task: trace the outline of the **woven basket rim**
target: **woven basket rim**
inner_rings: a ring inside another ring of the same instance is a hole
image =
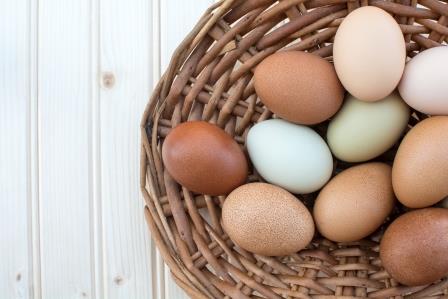
[[[251,71],[257,60],[286,47],[290,50],[312,51],[323,57],[331,56],[331,41],[341,20],[346,14],[360,6],[371,5],[384,9],[396,17],[405,37],[408,55],[412,56],[427,48],[444,45],[448,42],[448,3],[440,0],[401,0],[394,2],[379,0],[370,1],[326,0],[221,0],[207,9],[196,25],[175,50],[167,69],[157,84],[145,108],[140,125],[141,135],[140,187],[145,203],[145,218],[153,239],[176,282],[191,298],[282,298],[289,294],[291,298],[332,298],[344,295],[346,290],[353,297],[388,297],[408,295],[412,298],[448,296],[448,279],[429,286],[419,287],[400,286],[382,270],[365,270],[365,278],[356,279],[346,275],[338,279],[312,277],[307,280],[303,278],[286,285],[295,285],[288,291],[279,287],[285,285],[284,280],[291,279],[288,273],[301,273],[282,263],[280,259],[247,255],[227,246],[227,242],[213,225],[204,223],[202,229],[195,226],[195,220],[189,209],[196,210],[200,207],[219,209],[220,199],[203,196],[193,197],[188,200],[194,207],[186,207],[185,190],[173,192],[177,185],[164,177],[160,153],[161,141],[172,126],[184,121],[185,111],[193,113],[186,103],[189,94],[201,108],[203,115],[219,114],[219,121],[224,119],[224,128],[228,120],[240,117],[243,126],[230,125],[237,141],[243,142],[241,130],[245,130],[252,123],[272,117],[271,113],[265,108],[255,104],[256,98],[250,85]],[[360,260],[351,261],[351,255],[370,258],[378,249],[378,244],[367,240],[356,243],[339,245],[325,240],[313,240],[315,248],[306,250],[290,258],[307,261],[323,261],[316,271],[322,271],[323,263],[333,263],[339,256],[358,264]],[[240,282],[236,286],[207,270],[206,264],[215,270],[227,271]],[[223,254],[239,256],[235,263],[216,260]],[[281,20],[288,19],[290,25],[284,24],[276,31],[271,30]],[[381,269],[373,259],[366,262],[370,269]],[[327,246],[332,254],[321,254],[319,246]],[[305,32],[295,44],[293,37],[300,30]],[[236,89],[241,99],[230,105]],[[309,295],[296,291],[304,289],[310,291]],[[312,29],[313,24],[317,29],[306,33],[304,28]],[[357,269],[343,273],[361,273]],[[235,67],[236,60],[241,61],[241,65]],[[423,114],[418,114],[417,118],[425,118]],[[180,96],[184,101],[178,106]],[[262,297],[253,297],[254,292]],[[260,275],[266,275],[260,282]]]

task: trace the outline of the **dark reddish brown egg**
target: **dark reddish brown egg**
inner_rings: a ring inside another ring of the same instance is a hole
[[[254,86],[257,93],[263,103],[270,110],[280,117],[291,122],[308,125],[312,124],[316,124],[326,120],[335,114],[342,104],[344,91],[342,86],[337,76],[333,65],[319,56],[304,52],[298,51],[288,51],[284,52],[278,52],[266,58],[256,67],[254,75]]]
[[[220,128],[212,124],[202,121],[193,121],[181,124],[172,130],[166,138],[163,144],[162,151],[162,156],[164,164],[170,175],[179,183],[194,192],[210,195],[224,195],[228,193],[245,182],[248,174],[248,167],[246,158],[243,152],[239,146],[230,135]]]
[[[448,210],[441,208],[427,208],[409,212],[396,219],[387,229],[382,239],[380,246],[380,255],[383,265],[386,270],[394,279],[403,284],[411,286],[425,285],[437,281],[448,274]]]

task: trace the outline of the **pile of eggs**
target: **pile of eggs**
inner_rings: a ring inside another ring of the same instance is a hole
[[[334,64],[311,53],[292,51],[280,51],[264,59],[254,70],[254,87],[261,101],[277,118],[260,122],[249,129],[246,140],[247,154],[254,168],[264,182],[247,183],[249,168],[246,154],[230,135],[215,125],[201,121],[186,122],[174,128],[166,138],[162,148],[163,162],[170,175],[178,182],[193,192],[215,196],[227,195],[222,208],[222,225],[228,235],[237,246],[253,253],[269,256],[280,256],[294,253],[304,248],[312,241],[316,230],[324,237],[337,242],[354,242],[369,236],[385,223],[396,204],[396,199],[409,210],[391,223],[384,233],[380,246],[380,255],[384,268],[399,282],[408,285],[425,285],[448,275],[448,209],[433,206],[448,196],[448,47],[443,46],[426,50],[406,63],[405,41],[398,25],[388,13],[376,7],[362,7],[349,14],[340,25],[335,37],[333,51]],[[373,160],[394,147],[398,148],[392,165]],[[317,193],[312,212],[301,202],[301,194]],[[416,111],[429,115],[412,128],[408,127],[410,115]],[[335,159],[351,166],[334,175]],[[319,134],[311,126],[328,121],[327,131]]]

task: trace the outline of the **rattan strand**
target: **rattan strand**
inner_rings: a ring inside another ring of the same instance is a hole
[[[254,255],[236,247],[224,232],[220,223],[220,209],[225,198],[195,195],[174,182],[164,168],[161,159],[161,146],[170,129],[182,122],[203,119],[221,126],[244,147],[245,134],[253,124],[272,117],[272,113],[261,104],[255,93],[252,78],[254,67],[267,56],[277,51],[292,50],[307,51],[331,60],[333,39],[338,26],[346,15],[360,6],[373,5],[390,12],[399,23],[404,36],[409,58],[428,48],[448,43],[448,4],[446,0],[398,0],[394,2],[384,1],[348,0],[226,0],[217,3],[208,9],[191,32],[177,48],[168,68],[156,87],[144,112],[141,124],[141,188],[145,201],[145,215],[152,237],[178,284],[193,298],[314,298],[318,299],[341,298],[448,298],[448,280],[444,279],[429,286],[415,287],[400,286],[382,269],[378,253],[378,240],[381,235],[381,228],[371,239],[349,244],[336,244],[327,240],[317,239],[305,250],[290,256],[277,258]],[[391,163],[396,148],[379,157],[383,161]],[[410,127],[427,116],[414,112],[410,122]],[[337,161],[335,172],[351,165]],[[306,204],[310,204],[316,194],[303,197]],[[325,132],[325,123],[314,128],[319,132]],[[249,181],[260,180],[256,173],[251,173]],[[395,214],[402,212],[397,207]]]

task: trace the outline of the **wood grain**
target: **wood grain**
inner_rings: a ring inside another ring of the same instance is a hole
[[[91,64],[91,12],[90,1],[86,0],[70,1],[44,0],[39,2],[38,81],[39,171],[39,200],[42,298],[49,299],[72,298],[94,298],[94,256],[91,237],[94,218],[91,213],[92,209],[92,163],[91,140],[92,115],[91,94],[92,83]]]
[[[69,1],[47,0],[0,1],[0,133],[0,298],[65,299],[77,298],[116,299],[181,299],[187,297],[173,281],[169,271],[151,240],[143,216],[143,203],[139,189],[139,122],[146,102],[154,86],[167,66],[172,52],[213,0],[199,0],[194,3],[181,0],[131,0],[126,2],[115,0],[87,0]]]
[[[31,224],[28,219],[29,211],[28,200],[30,191],[29,176],[29,143],[30,131],[28,119],[30,103],[30,91],[29,64],[30,50],[29,46],[30,32],[28,15],[30,7],[29,1],[23,0],[18,1],[0,1],[0,33],[2,37],[0,41],[0,129],[1,138],[0,155],[0,290],[1,298],[31,298],[31,293],[29,287],[32,283],[31,236],[29,229]]]
[[[101,10],[100,21],[100,64],[101,68],[100,115],[101,202],[105,280],[105,298],[156,298],[151,287],[152,276],[151,269],[151,242],[144,220],[143,203],[138,186],[139,174],[140,117],[152,87],[152,27],[151,20],[152,10],[151,1],[143,0],[117,1],[102,0],[100,4]]]

